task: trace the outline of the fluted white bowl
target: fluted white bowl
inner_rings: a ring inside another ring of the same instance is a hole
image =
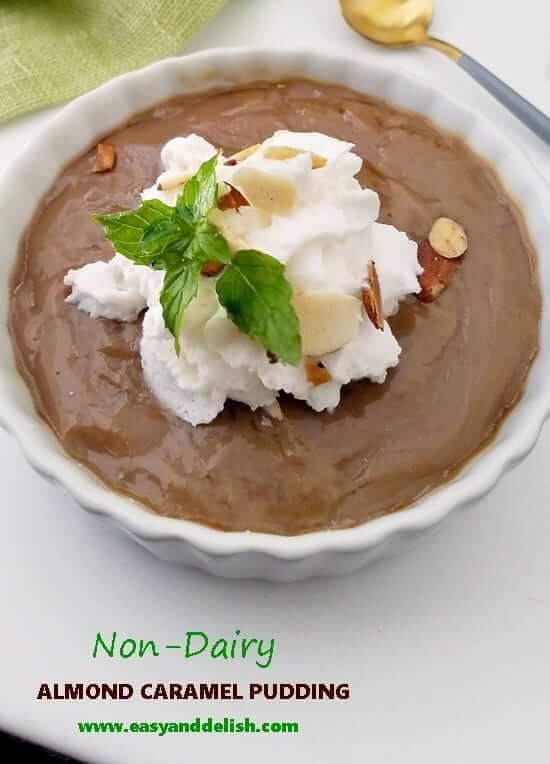
[[[167,60],[117,78],[68,104],[50,121],[0,176],[0,219],[2,223],[2,255],[0,262],[0,423],[17,438],[29,463],[40,473],[64,486],[83,508],[107,519],[160,558],[198,567],[217,575],[290,581],[312,576],[351,572],[380,555],[393,552],[439,522],[457,508],[467,506],[488,492],[507,469],[524,457],[534,445],[550,407],[550,354],[549,350],[550,314],[544,303],[541,333],[541,349],[530,373],[525,393],[492,441],[453,480],[403,510],[351,529],[310,533],[296,538],[249,532],[222,532],[192,522],[156,516],[138,503],[104,486],[95,475],[68,456],[35,410],[28,389],[16,369],[7,324],[9,301],[8,279],[16,256],[18,242],[38,203],[67,162],[84,151],[132,115],[178,95],[218,86],[299,76],[345,85],[423,114],[439,125],[463,136],[470,146],[494,165],[509,193],[523,210],[530,234],[537,248],[543,295],[550,290],[550,224],[542,203],[549,190],[527,158],[483,118],[391,64],[382,67],[337,55],[320,54],[309,50],[283,51],[264,49],[217,49]]]

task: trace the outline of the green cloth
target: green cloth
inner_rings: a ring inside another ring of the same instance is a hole
[[[205,21],[223,6],[224,0],[0,0],[0,122],[25,112],[68,100],[119,74],[179,51]]]

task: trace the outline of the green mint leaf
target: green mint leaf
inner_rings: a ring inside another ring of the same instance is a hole
[[[225,238],[216,227],[204,219],[195,229],[194,244],[196,255],[204,260],[215,260],[225,264],[231,263],[231,253],[227,242]]]
[[[154,266],[158,265],[167,269],[174,267],[181,262],[184,257],[188,256],[190,247],[194,234],[193,228],[188,227],[180,220],[173,218],[167,218],[149,226],[144,233],[141,246],[143,256],[150,256],[155,258]]]
[[[176,206],[175,211],[175,219],[182,221],[183,225],[185,225],[192,228],[196,223],[192,213],[188,208],[180,204],[180,207]]]
[[[116,251],[137,263],[147,265],[151,264],[151,257],[142,253],[141,246],[144,233],[149,226],[172,216],[174,209],[155,199],[144,202],[140,207],[133,210],[108,214],[96,214],[92,218],[102,225],[105,237],[110,240]]]
[[[255,250],[240,250],[232,259],[231,267],[227,268],[217,282],[216,289],[220,303],[225,307],[229,316],[239,329],[282,360],[294,366],[299,364],[301,357],[301,343],[298,318],[292,304],[292,288],[285,275],[283,265],[275,258]]]
[[[188,227],[178,220],[171,218],[166,218],[147,227],[144,232],[141,245],[143,252],[149,254],[160,254],[170,248],[174,248],[183,252],[189,245],[190,241],[194,234],[193,227]]]
[[[185,260],[176,267],[166,271],[160,298],[160,302],[162,306],[164,323],[166,327],[174,337],[176,354],[180,354],[180,337],[183,318],[186,309],[197,293],[199,285],[202,263],[198,261]]]
[[[219,154],[217,153],[210,159],[203,163],[195,175],[186,181],[176,203],[176,207],[179,211],[183,208],[190,211],[195,221],[205,217],[210,210],[214,207],[217,201],[218,189],[218,185],[216,175],[216,168]]]

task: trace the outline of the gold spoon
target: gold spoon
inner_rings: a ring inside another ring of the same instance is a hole
[[[426,45],[442,52],[454,61],[506,107],[519,119],[545,142],[550,145],[550,119],[533,105],[480,64],[456,47],[444,41],[429,35],[428,31],[433,15],[433,0],[340,0],[341,9],[345,19],[352,28],[370,41],[387,46],[403,46]]]

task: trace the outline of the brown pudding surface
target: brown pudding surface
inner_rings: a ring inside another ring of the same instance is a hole
[[[518,398],[537,348],[541,304],[533,252],[519,214],[490,168],[459,139],[443,132],[421,117],[340,87],[302,81],[275,84],[257,83],[241,89],[185,97],[150,111],[108,137],[119,153],[115,171],[92,175],[95,149],[66,168],[43,200],[24,239],[14,274],[10,324],[21,370],[32,390],[39,412],[50,424],[66,450],[111,486],[145,503],[161,515],[185,518],[226,530],[253,530],[285,535],[352,526],[400,508],[440,484],[486,442],[507,410]],[[468,231],[470,247],[449,288],[430,306],[411,298],[390,322],[403,349],[400,363],[383,386],[363,381],[344,388],[342,402],[334,414],[314,412],[303,403],[283,398],[284,422],[271,422],[261,413],[231,402],[213,423],[195,428],[163,410],[143,383],[139,354],[140,325],[93,319],[65,301],[63,279],[68,269],[111,257],[113,252],[89,214],[136,206],[140,190],[151,184],[160,172],[160,149],[168,139],[195,131],[230,154],[285,128],[296,131],[319,131],[354,143],[365,164],[359,180],[381,194],[381,218],[419,240],[426,237],[435,218],[444,215],[459,221]]]

